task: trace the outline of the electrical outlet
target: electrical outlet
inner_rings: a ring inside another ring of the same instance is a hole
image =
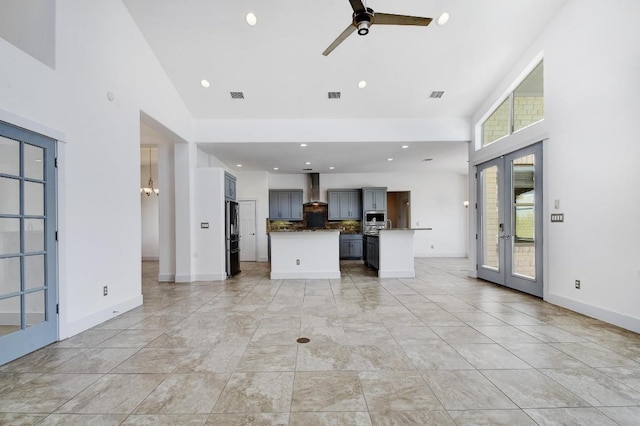
[[[300,259],[296,259],[296,265],[300,265]]]
[[[103,296],[107,296],[108,294],[108,286],[104,286],[103,289]]]
[[[581,288],[581,284],[580,280],[575,280],[575,287],[576,289],[580,289]]]

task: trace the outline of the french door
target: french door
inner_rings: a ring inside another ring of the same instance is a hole
[[[55,148],[55,140],[0,122],[0,365],[40,348],[57,340],[58,333],[56,261]]]
[[[478,226],[477,244],[478,262],[478,277],[502,285],[540,297],[543,291],[542,272],[542,142],[495,159],[477,166],[478,190],[477,222]]]

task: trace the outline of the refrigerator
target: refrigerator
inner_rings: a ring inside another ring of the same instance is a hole
[[[240,238],[239,223],[239,206],[237,202],[233,201],[226,201],[225,218],[225,232],[226,254],[226,272],[228,277],[238,274],[240,272],[240,249],[239,242]]]

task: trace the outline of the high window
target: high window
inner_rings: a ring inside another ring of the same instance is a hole
[[[500,104],[482,124],[482,146],[486,146],[502,138],[518,131],[530,125],[538,122],[544,120],[544,106],[543,61],[541,61],[504,101]]]

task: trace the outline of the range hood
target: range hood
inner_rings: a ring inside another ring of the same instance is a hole
[[[308,173],[308,199],[309,201],[304,204],[307,205],[326,205],[327,203],[321,201],[320,196],[320,183],[319,181],[320,177],[320,173]]]

